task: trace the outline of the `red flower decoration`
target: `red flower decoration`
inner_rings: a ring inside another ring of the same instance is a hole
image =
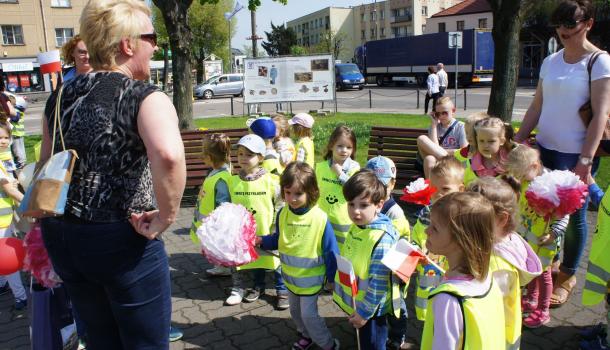
[[[429,205],[431,201],[431,198],[437,189],[430,185],[430,181],[419,178],[412,182],[406,187],[403,190],[404,195],[400,197],[400,200],[411,203],[422,205]]]

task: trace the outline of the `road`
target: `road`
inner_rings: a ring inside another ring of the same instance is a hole
[[[374,85],[369,85],[363,90],[337,91],[337,111],[342,112],[359,112],[423,114],[424,100],[425,91],[419,90],[420,108],[417,108],[418,91],[408,87],[378,87]],[[464,117],[474,112],[486,110],[490,92],[490,87],[479,87],[462,90],[458,90],[457,107],[456,113],[458,117]],[[231,115],[231,97],[218,97],[210,100],[194,100],[193,105],[193,113],[195,118],[203,118],[225,116]],[[44,107],[43,102],[38,102],[31,105],[26,114],[25,126],[27,134],[40,134],[41,130],[40,119],[43,113]],[[513,120],[521,120],[533,98],[534,90],[530,88],[518,88],[516,93],[513,114]],[[322,108],[322,104],[318,102],[302,102],[300,103],[292,103],[292,112],[308,111]],[[233,111],[235,115],[246,114],[246,108],[242,98],[233,98]],[[275,104],[265,104],[260,107],[262,112],[270,112],[275,111]],[[335,105],[331,102],[324,103],[324,109],[333,110]],[[467,110],[464,110],[464,91],[466,91],[466,100]],[[453,98],[455,92],[451,90],[445,94]],[[289,105],[285,104],[285,108],[289,111]]]

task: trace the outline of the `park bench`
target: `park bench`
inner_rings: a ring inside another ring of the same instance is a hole
[[[368,156],[369,159],[378,156],[384,156],[393,160],[397,168],[396,189],[402,189],[412,181],[419,177],[423,177],[423,173],[418,169],[416,161],[417,150],[417,138],[421,135],[427,135],[427,129],[389,127],[373,126],[370,133]]]
[[[234,146],[240,138],[249,133],[247,128],[236,128],[232,129],[219,129],[197,130],[184,130],[180,133],[184,144],[187,175],[186,184],[186,188],[197,188],[201,186],[205,178],[212,169],[204,164],[202,160],[202,140],[204,135],[211,133],[225,133],[231,140],[231,144]],[[231,154],[231,162],[234,169],[238,168],[236,157],[236,147],[232,147]]]

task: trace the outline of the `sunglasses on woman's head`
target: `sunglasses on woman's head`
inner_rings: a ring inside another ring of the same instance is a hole
[[[153,33],[155,32],[152,33],[142,34],[141,33],[140,38],[146,40],[150,40],[153,44],[153,46],[157,46],[157,33]]]

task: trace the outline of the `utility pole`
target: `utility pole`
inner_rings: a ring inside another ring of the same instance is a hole
[[[229,73],[233,73],[233,65],[231,41],[232,37],[231,36],[231,18],[229,17],[227,22],[228,22],[229,46],[228,50],[229,56],[228,54],[229,66]]]
[[[252,50],[252,54],[253,58],[257,58],[257,38],[258,40],[256,33],[256,11],[251,10],[251,30]]]

